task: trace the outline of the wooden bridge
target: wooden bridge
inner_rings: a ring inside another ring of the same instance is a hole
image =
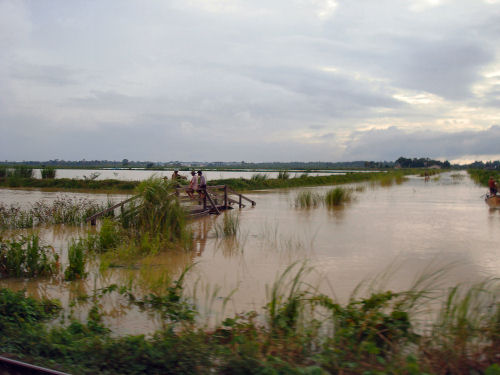
[[[243,201],[249,202],[252,206],[256,206],[256,202],[241,194],[236,192],[226,185],[217,185],[215,186],[207,186],[206,189],[197,192],[192,193],[192,196],[187,193],[191,190],[189,187],[177,187],[171,195],[177,197],[181,203],[186,209],[188,213],[188,217],[197,217],[212,214],[220,214],[221,211],[234,208],[231,205],[238,205],[239,208],[245,207]],[[114,213],[114,210],[119,208],[123,211],[124,205],[140,197],[138,196],[133,196],[87,218],[86,221],[91,223],[91,225],[95,225],[97,220],[103,216],[109,214]]]

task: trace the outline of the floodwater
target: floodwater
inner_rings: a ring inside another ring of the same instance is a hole
[[[98,180],[109,179],[114,179],[128,181],[139,181],[147,179],[154,175],[160,177],[166,177],[170,178],[173,172],[172,170],[166,171],[161,171],[137,169],[108,169],[96,170],[74,169],[56,169],[56,178],[84,179],[89,178]],[[203,173],[208,180],[235,178],[250,178],[257,173],[266,175],[270,178],[277,178],[279,171],[274,170],[242,171],[225,171],[203,170]],[[308,176],[319,176],[336,174],[342,175],[349,171],[343,170],[321,170],[308,172]],[[288,171],[291,177],[303,175],[303,171]],[[41,178],[41,173],[39,169],[34,169],[34,178]],[[190,172],[187,170],[181,170],[179,174],[190,178]]]
[[[192,222],[195,237],[193,250],[171,252],[152,257],[133,268],[110,268],[103,272],[98,271],[99,260],[95,260],[85,281],[73,283],[0,279],[0,286],[25,287],[32,294],[61,298],[64,304],[82,292],[90,294],[94,290],[113,283],[124,285],[132,281],[139,291],[161,285],[162,276],[177,277],[185,267],[192,266],[186,281],[186,294],[193,297],[200,309],[202,320],[215,321],[225,314],[263,308],[266,301],[266,290],[291,263],[306,261],[311,270],[305,279],[321,291],[345,301],[361,281],[378,279],[390,290],[402,290],[409,287],[418,276],[436,269],[448,269],[444,276],[433,286],[441,288],[500,276],[500,210],[490,210],[481,198],[487,189],[475,185],[464,172],[444,174],[427,182],[422,178],[412,177],[402,184],[385,187],[366,184],[349,185],[355,189],[353,201],[338,209],[317,208],[303,209],[294,207],[294,198],[302,190],[324,193],[329,187],[305,188],[254,192],[247,195],[257,202],[257,206],[228,211],[220,216],[205,217]],[[119,299],[109,298],[102,301],[107,313],[107,323],[120,332],[149,332],[160,324],[158,319],[121,304]],[[84,234],[87,229],[59,226],[39,230],[44,239],[63,251],[69,238]],[[217,238],[215,227],[221,224],[224,214],[239,214],[240,232],[235,239]]]

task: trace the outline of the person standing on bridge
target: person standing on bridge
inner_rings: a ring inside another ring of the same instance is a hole
[[[194,194],[198,189],[198,179],[194,170],[191,173],[192,177],[190,181],[189,187],[190,188],[186,191],[190,198],[195,199]]]
[[[206,181],[205,176],[202,175],[202,171],[200,170],[197,172],[199,177],[198,185],[199,183],[199,188],[198,193],[199,191],[200,198],[204,199],[206,192]]]

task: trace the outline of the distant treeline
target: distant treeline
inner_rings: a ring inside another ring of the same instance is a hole
[[[426,168],[438,166],[443,169],[493,169],[500,170],[500,161],[491,161],[485,162],[477,161],[467,165],[451,164],[448,160],[442,161],[425,157],[417,158],[407,158],[402,156],[395,161],[361,161],[339,162],[301,162],[297,161],[289,162],[264,162],[256,163],[243,161],[239,162],[224,162],[220,161],[210,162],[193,161],[189,162],[175,161],[164,162],[142,161],[132,161],[125,159],[120,161],[100,160],[91,160],[69,161],[57,159],[46,161],[8,161],[0,162],[0,166],[13,168],[21,165],[33,168],[63,168],[86,169],[119,168],[142,168],[156,170],[166,170],[177,169],[181,170],[196,169],[210,169],[231,170],[244,169],[257,170],[264,169],[287,170],[300,170],[311,171],[315,170],[348,169],[381,169],[402,168]]]
[[[438,160],[434,160],[429,158],[407,158],[401,157],[395,161],[395,166],[402,168],[427,168],[437,166],[444,169],[448,169],[452,167],[448,160],[443,162]]]

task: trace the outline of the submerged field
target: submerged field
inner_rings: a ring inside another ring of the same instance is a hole
[[[295,373],[300,374],[345,373],[471,373],[496,373],[500,332],[498,286],[492,279],[498,276],[500,268],[496,251],[500,242],[500,212],[489,210],[479,197],[484,192],[464,175],[449,174],[425,182],[423,177],[410,177],[408,181],[396,178],[343,185],[334,194],[335,186],[273,190],[249,194],[258,206],[225,213],[219,217],[209,217],[166,230],[146,206],[144,214],[119,225],[107,220],[96,229],[71,224],[41,225],[35,232],[40,238],[39,253],[46,253],[45,263],[35,262],[32,230],[3,230],[2,249],[17,248],[17,262],[9,261],[11,269],[32,272],[20,277],[4,270],[0,285],[14,290],[26,289],[30,296],[60,300],[42,305],[3,289],[0,295],[3,317],[12,316],[1,321],[3,351],[76,373]],[[163,192],[147,190],[150,201]],[[333,202],[345,193],[350,197],[329,205],[329,194]],[[172,215],[161,223],[177,222]],[[58,316],[56,323],[43,324]]]

